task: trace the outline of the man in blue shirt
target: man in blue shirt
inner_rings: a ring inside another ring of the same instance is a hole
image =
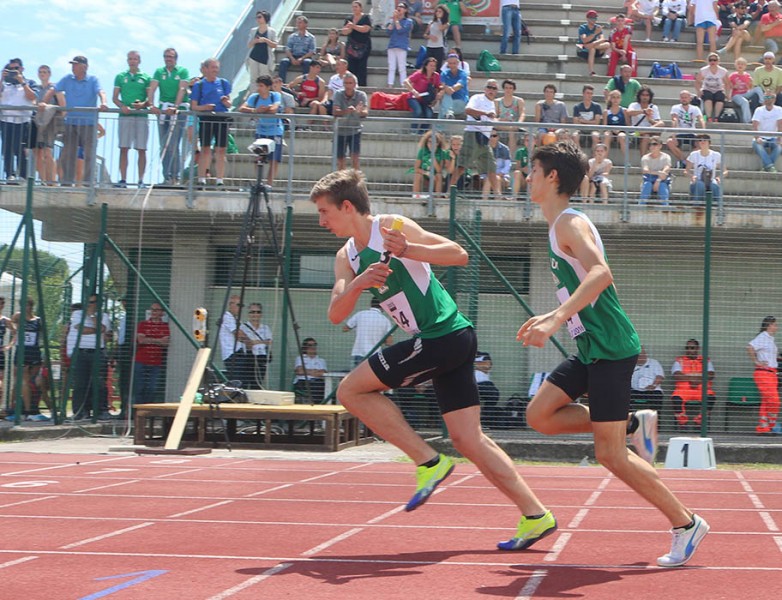
[[[307,31],[308,21],[307,16],[301,15],[296,20],[297,31],[290,34],[287,43],[285,51],[286,56],[281,60],[278,69],[279,76],[286,82],[287,72],[291,64],[301,66],[302,74],[306,76],[316,50],[316,40],[313,34]]]
[[[220,64],[216,58],[209,58],[202,63],[202,71],[205,76],[193,86],[191,94],[191,110],[199,113],[199,137],[201,148],[198,163],[198,177],[199,187],[206,186],[206,172],[211,164],[213,139],[214,143],[216,185],[220,189],[224,184],[223,180],[225,169],[225,162],[229,123],[227,113],[232,105],[230,96],[232,87],[229,81],[219,76]]]
[[[589,10],[586,14],[587,22],[579,26],[578,32],[577,55],[581,58],[587,60],[589,72],[593,77],[595,74],[595,58],[601,58],[610,48],[610,42],[604,37],[602,26],[597,22],[598,14],[596,10]]]
[[[258,92],[249,96],[239,109],[239,112],[266,115],[279,114],[282,101],[280,92],[272,91],[272,78],[267,75],[256,78]],[[256,138],[272,139],[276,144],[270,162],[267,183],[271,186],[275,177],[278,165],[281,161],[282,155],[284,127],[281,118],[259,118],[257,123],[255,132]]]
[[[448,69],[441,75],[441,83],[443,84],[439,118],[445,118],[452,119],[456,116],[464,113],[467,102],[469,98],[468,91],[468,78],[466,72],[459,68],[460,60],[457,54],[449,54],[446,62]]]
[[[96,112],[77,111],[72,109],[78,107],[94,108],[99,98],[99,110],[104,111],[108,109],[106,95],[97,78],[88,74],[88,61],[86,57],[79,55],[70,62],[73,73],[62,78],[56,86],[58,104],[67,108],[64,129],[63,148],[60,159],[63,173],[61,184],[65,186],[71,186],[78,182],[74,181],[77,157],[80,146],[83,150],[84,158],[84,182],[88,184],[94,183],[93,174],[95,155],[97,116]]]

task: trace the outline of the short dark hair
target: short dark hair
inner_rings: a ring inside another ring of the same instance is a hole
[[[550,84],[546,84],[543,89],[544,93],[547,89],[552,89],[554,92],[555,93],[557,92],[557,88],[554,84],[548,83]]]
[[[767,330],[769,326],[776,322],[776,318],[773,316],[766,316],[762,321],[761,327],[760,330],[762,332]]]
[[[502,83],[502,85],[503,89],[505,85],[511,85],[515,91],[517,89],[517,85],[516,85],[515,81],[514,81],[510,79],[504,79]]]
[[[588,169],[588,160],[582,151],[571,141],[560,141],[556,143],[540,146],[534,151],[531,162],[537,160],[543,171],[545,177],[553,170],[557,171],[559,182],[557,193],[571,196],[578,190]]]
[[[21,59],[19,58],[13,58],[8,61],[8,63],[9,65],[14,63],[18,63],[20,67],[23,67],[23,63]]]
[[[178,53],[175,48],[171,47],[167,47],[169,48],[164,49],[163,54],[164,56],[168,53],[170,52],[174,54],[175,58],[179,59],[178,58]]]
[[[370,205],[368,192],[363,172],[350,169],[333,172],[323,177],[313,186],[310,196],[311,201],[315,202],[319,198],[324,197],[332,204],[339,207],[345,201],[349,201],[362,216],[370,213]]]
[[[588,90],[590,90],[594,91],[594,86],[590,84],[585,84],[582,89],[582,93]]]
[[[267,75],[261,75],[263,76],[259,76],[256,80],[256,83],[266,85],[267,87],[271,87],[273,82],[271,76]]]
[[[271,15],[268,11],[264,10],[260,10],[256,12],[256,17],[259,16],[263,16],[265,21],[270,24],[271,19]]]

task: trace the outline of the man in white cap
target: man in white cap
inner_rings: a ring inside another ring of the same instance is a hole
[[[747,100],[751,103],[754,96],[758,104],[763,104],[766,93],[773,93],[777,98],[776,104],[779,104],[779,94],[782,93],[782,70],[775,65],[776,60],[774,52],[769,51],[763,54],[763,65],[755,69],[752,76],[753,88],[746,96]]]

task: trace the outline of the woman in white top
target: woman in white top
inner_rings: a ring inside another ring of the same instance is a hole
[[[708,66],[702,67],[698,72],[695,83],[696,91],[703,102],[703,113],[708,122],[716,122],[722,111],[726,97],[726,92],[729,88],[728,71],[719,64],[720,58],[718,53],[713,52],[708,55]]]
[[[261,323],[262,307],[261,303],[251,303],[248,312],[250,318],[239,327],[246,336],[245,347],[247,349],[246,358],[249,364],[246,365],[246,373],[247,381],[243,382],[248,389],[262,389],[266,374],[267,366],[269,360],[272,341],[272,333],[268,325]]]
[[[653,103],[654,93],[652,89],[647,85],[643,85],[636,95],[636,102],[632,102],[626,110],[626,116],[630,121],[630,125],[634,127],[664,127],[665,123],[662,119],[658,106]],[[649,144],[649,138],[655,135],[653,132],[639,132],[637,131],[632,134],[639,138],[639,150],[642,158],[647,152]]]
[[[722,197],[721,186],[721,178],[727,176],[728,172],[727,168],[721,165],[721,153],[714,151],[710,149],[710,136],[706,134],[698,134],[697,139],[699,149],[692,152],[687,158],[684,173],[685,177],[691,174],[690,192],[692,199],[698,202],[703,202],[707,191],[712,192],[714,202],[720,202]],[[721,176],[718,174],[722,168]]]
[[[778,429],[777,419],[780,403],[777,374],[777,362],[778,350],[774,337],[778,327],[775,316],[768,316],[763,319],[759,334],[747,345],[747,351],[754,364],[754,373],[753,377],[761,397],[761,403],[759,411],[759,421],[755,431],[760,434],[766,434]]]

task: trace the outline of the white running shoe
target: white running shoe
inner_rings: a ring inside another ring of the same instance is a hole
[[[652,465],[653,465],[656,456],[658,444],[658,416],[656,411],[647,409],[634,412],[639,423],[638,428],[630,436],[630,442],[635,448],[639,456]]]
[[[673,537],[671,549],[669,553],[657,559],[657,564],[662,567],[677,567],[686,564],[692,557],[699,545],[710,529],[708,523],[702,518],[697,515],[693,515],[693,526],[689,529],[675,529],[671,530]]]

